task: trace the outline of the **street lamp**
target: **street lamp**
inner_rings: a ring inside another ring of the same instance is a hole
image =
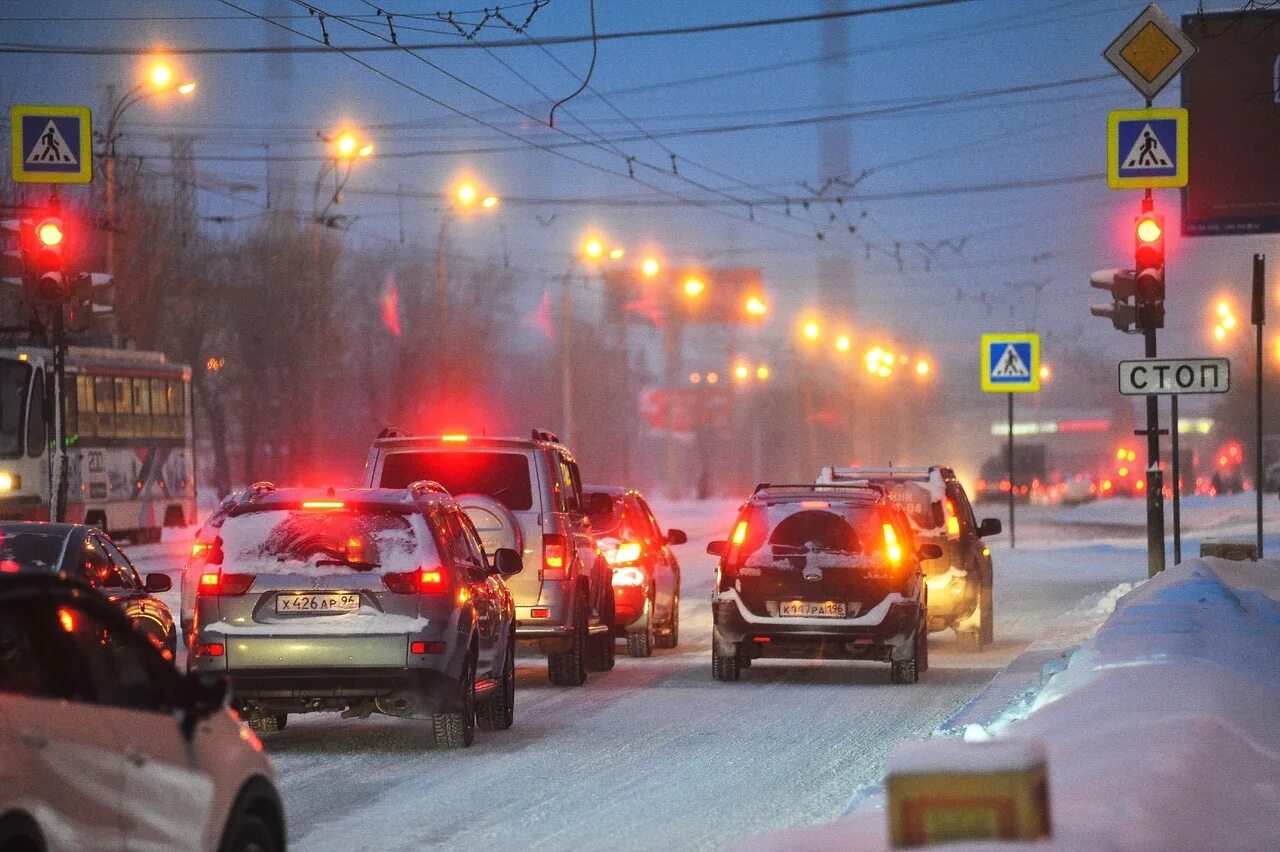
[[[691,276],[685,280],[683,286],[684,294],[691,299],[695,299],[704,293],[706,286],[705,282],[695,276]]]
[[[768,305],[758,296],[752,295],[747,298],[744,308],[746,313],[750,316],[755,317],[763,317],[768,311]]]
[[[842,334],[837,337],[835,341],[835,346],[836,350],[842,353],[847,353],[851,348],[851,340],[849,336]]]
[[[341,203],[341,193],[351,175],[355,160],[369,157],[373,153],[374,145],[361,137],[357,131],[349,128],[344,128],[327,135],[319,132],[317,134],[321,141],[331,146],[331,157],[325,160],[318,172],[313,191],[312,207],[313,221],[319,224],[332,225],[335,221],[328,218],[329,211],[336,204]],[[323,181],[331,169],[334,177],[334,189],[322,209],[319,203]]]
[[[643,259],[641,265],[641,272],[645,277],[650,278],[657,276],[661,269],[659,261],[651,255]]]
[[[108,86],[108,102],[114,102],[103,132],[98,137],[103,147],[105,163],[105,196],[108,220],[106,230],[107,252],[107,273],[114,274],[116,270],[115,257],[115,235],[118,225],[116,221],[115,176],[116,142],[120,136],[119,124],[125,114],[131,107],[144,100],[174,90],[183,95],[190,95],[196,90],[195,81],[183,82],[175,87],[173,83],[174,71],[168,63],[161,60],[155,62],[146,75],[146,80],[129,89],[119,100],[115,100],[115,85]]]
[[[915,368],[917,376],[921,378],[927,377],[931,371],[931,365],[929,361],[923,358],[917,360]],[[1041,372],[1042,378],[1045,378],[1045,370],[1048,368],[1042,367]]]
[[[801,333],[804,338],[810,342],[817,341],[821,335],[821,328],[818,322],[814,320],[806,320],[801,327]]]
[[[758,381],[764,382],[769,380],[771,376],[771,370],[767,365],[762,363],[756,369],[756,377]]]
[[[448,312],[448,281],[447,242],[450,223],[470,211],[477,198],[481,198],[480,208],[492,213],[500,202],[496,194],[481,191],[471,179],[463,179],[454,187],[453,191],[444,195],[445,205],[437,236],[437,315],[438,319],[437,336],[440,342],[441,355],[439,372],[442,387],[447,387],[449,372],[449,359],[451,351],[449,347],[450,330]]]

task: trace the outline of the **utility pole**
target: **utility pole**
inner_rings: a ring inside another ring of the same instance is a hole
[[[572,367],[573,351],[573,322],[570,286],[575,261],[572,259],[561,280],[560,299],[561,356],[560,361],[562,409],[560,439],[566,445],[572,447],[574,415],[574,393]]]
[[[1263,499],[1265,488],[1265,474],[1262,455],[1263,431],[1263,373],[1264,363],[1263,340],[1263,327],[1265,323],[1265,254],[1254,254],[1253,262],[1251,321],[1256,330],[1255,423],[1255,481],[1257,558],[1262,559],[1264,555],[1263,530]]]

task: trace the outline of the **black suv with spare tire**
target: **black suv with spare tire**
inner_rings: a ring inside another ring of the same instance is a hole
[[[760,485],[740,510],[729,539],[709,543],[707,552],[720,557],[713,603],[712,675],[720,681],[736,681],[755,658],[876,660],[890,663],[893,683],[915,683],[928,666],[927,593],[919,561],[942,555],[937,544],[916,545],[911,527],[902,510],[890,501],[881,487],[862,485]]]

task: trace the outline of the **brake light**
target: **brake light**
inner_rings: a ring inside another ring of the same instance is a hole
[[[206,644],[198,644],[193,647],[194,656],[201,657],[220,657],[224,655],[225,649],[223,643],[208,643]]]
[[[545,619],[550,617],[550,608],[538,608],[536,607],[531,609],[530,614],[531,618]]]
[[[205,573],[200,576],[198,587],[198,594],[210,596],[238,596],[243,595],[250,589],[256,577],[250,574]]]
[[[444,434],[441,438],[442,442],[451,443],[466,443],[469,439],[469,435],[453,433],[451,434]]]
[[[634,563],[640,560],[642,553],[642,546],[640,542],[621,542],[611,554],[607,551],[605,553],[606,559],[610,564],[617,565],[624,565]]]
[[[612,585],[617,586],[629,587],[642,586],[646,580],[646,576],[644,572],[639,569],[632,567],[624,567],[613,570]]]
[[[194,559],[208,553],[211,548],[211,544],[203,542],[197,542],[192,545],[191,555]]]
[[[810,500],[800,501],[800,506],[805,509],[826,509],[830,508],[829,502],[825,501]]]
[[[953,501],[949,499],[944,502],[946,521],[946,532],[949,537],[956,538],[960,536],[960,527],[958,518],[956,514]]]
[[[61,628],[68,633],[73,633],[76,628],[76,620],[74,612],[68,608],[64,607],[58,609],[57,615]]]
[[[448,583],[447,576],[441,568],[420,568],[411,572],[395,572],[383,574],[383,582],[391,592],[398,594],[441,594],[447,591]]]
[[[412,641],[410,644],[410,653],[417,655],[434,654],[441,654],[445,652],[447,643],[439,641]]]
[[[345,507],[344,501],[326,500],[316,500],[314,501],[303,501],[302,508],[306,510],[330,510],[341,509]]]
[[[896,567],[900,565],[902,561],[902,551],[897,539],[896,533],[893,527],[890,523],[884,523],[882,527],[887,558],[890,564]]]
[[[542,580],[565,580],[565,564],[567,552],[565,537],[559,534],[543,534],[543,548],[544,556],[542,576]]]
[[[740,520],[737,524],[731,537],[732,544],[739,546],[743,544],[747,536],[748,525],[746,520]]]

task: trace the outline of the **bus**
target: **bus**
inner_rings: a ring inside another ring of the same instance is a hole
[[[139,543],[159,540],[163,526],[185,526],[197,520],[189,366],[170,363],[160,352],[70,346],[67,354],[65,403],[69,481],[66,521],[98,526],[113,536]],[[0,351],[0,520],[50,520],[53,479],[52,350],[21,346]]]

